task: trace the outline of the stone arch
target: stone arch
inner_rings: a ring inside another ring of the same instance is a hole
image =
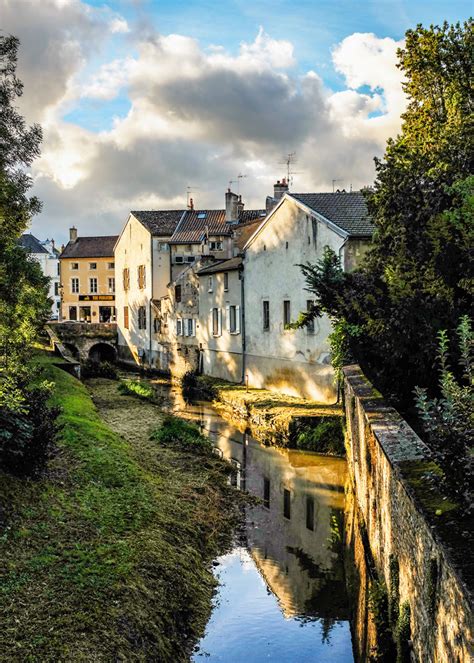
[[[88,355],[89,359],[99,362],[105,361],[112,362],[116,361],[116,350],[114,346],[108,343],[104,342],[97,342],[92,345],[89,349]]]

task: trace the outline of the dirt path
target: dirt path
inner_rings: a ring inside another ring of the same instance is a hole
[[[120,394],[118,390],[119,383],[106,379],[96,378],[87,381],[86,386],[104,422],[108,424],[113,430],[130,442],[147,442],[151,432],[159,426],[163,418],[163,410],[157,405],[135,397]]]

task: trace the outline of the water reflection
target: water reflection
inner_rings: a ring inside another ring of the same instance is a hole
[[[221,582],[211,619],[193,660],[231,663],[273,661],[284,663],[324,661],[353,662],[348,602],[345,585],[342,551],[344,492],[346,465],[344,460],[296,451],[262,446],[245,432],[228,423],[207,403],[185,404],[177,390],[173,395],[173,407],[183,415],[195,421],[211,436],[220,454],[236,466],[235,484],[260,498],[262,504],[246,508],[245,525],[239,544],[228,554],[219,559],[216,572]]]

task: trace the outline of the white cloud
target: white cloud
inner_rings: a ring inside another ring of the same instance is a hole
[[[347,89],[333,93],[314,70],[298,75],[292,43],[273,39],[261,27],[254,40],[242,42],[236,55],[217,45],[204,50],[194,38],[177,34],[166,35],[130,29],[124,19],[102,8],[98,10],[77,0],[45,0],[33,3],[28,0],[0,0],[6,31],[18,34],[22,41],[18,73],[26,84],[22,107],[29,118],[42,122],[45,135],[41,158],[34,165],[35,191],[44,201],[44,210],[32,227],[41,237],[56,234],[59,241],[66,236],[67,227],[74,223],[82,233],[117,233],[131,208],[184,205],[187,185],[199,187],[194,196],[198,205],[205,207],[221,206],[227,182],[243,171],[249,176],[241,183],[246,204],[261,207],[275,180],[284,174],[284,166],[278,165],[284,153],[297,151],[299,161],[295,187],[300,190],[330,190],[332,178],[342,178],[344,186],[362,187],[373,179],[373,155],[382,153],[386,139],[397,131],[405,101],[400,85],[400,72],[395,68],[397,42],[367,34],[353,34],[342,41],[333,51],[334,67],[345,77]],[[72,109],[84,99],[96,100],[98,105],[111,102],[125,89],[132,107],[124,118],[115,118],[110,129],[98,134],[61,119],[66,109]],[[99,43],[104,47],[112,40],[122,39],[125,32],[130,55],[100,63]]]

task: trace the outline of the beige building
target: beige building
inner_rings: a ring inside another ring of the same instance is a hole
[[[328,337],[332,330],[330,320],[325,316],[315,320],[311,326],[297,330],[288,329],[288,324],[296,320],[300,312],[307,310],[312,304],[311,294],[305,290],[306,284],[299,264],[314,263],[322,258],[325,247],[330,247],[339,255],[344,269],[349,271],[355,268],[362,258],[369,245],[373,227],[368,215],[364,197],[361,193],[336,193],[294,194],[286,192],[246,244],[244,257],[245,375],[250,385],[325,402],[333,402],[337,396],[331,364]]]
[[[61,320],[94,323],[115,321],[115,272],[114,247],[118,236],[77,237],[77,231],[73,226],[70,230],[70,240],[59,256],[60,268],[61,315]]]

